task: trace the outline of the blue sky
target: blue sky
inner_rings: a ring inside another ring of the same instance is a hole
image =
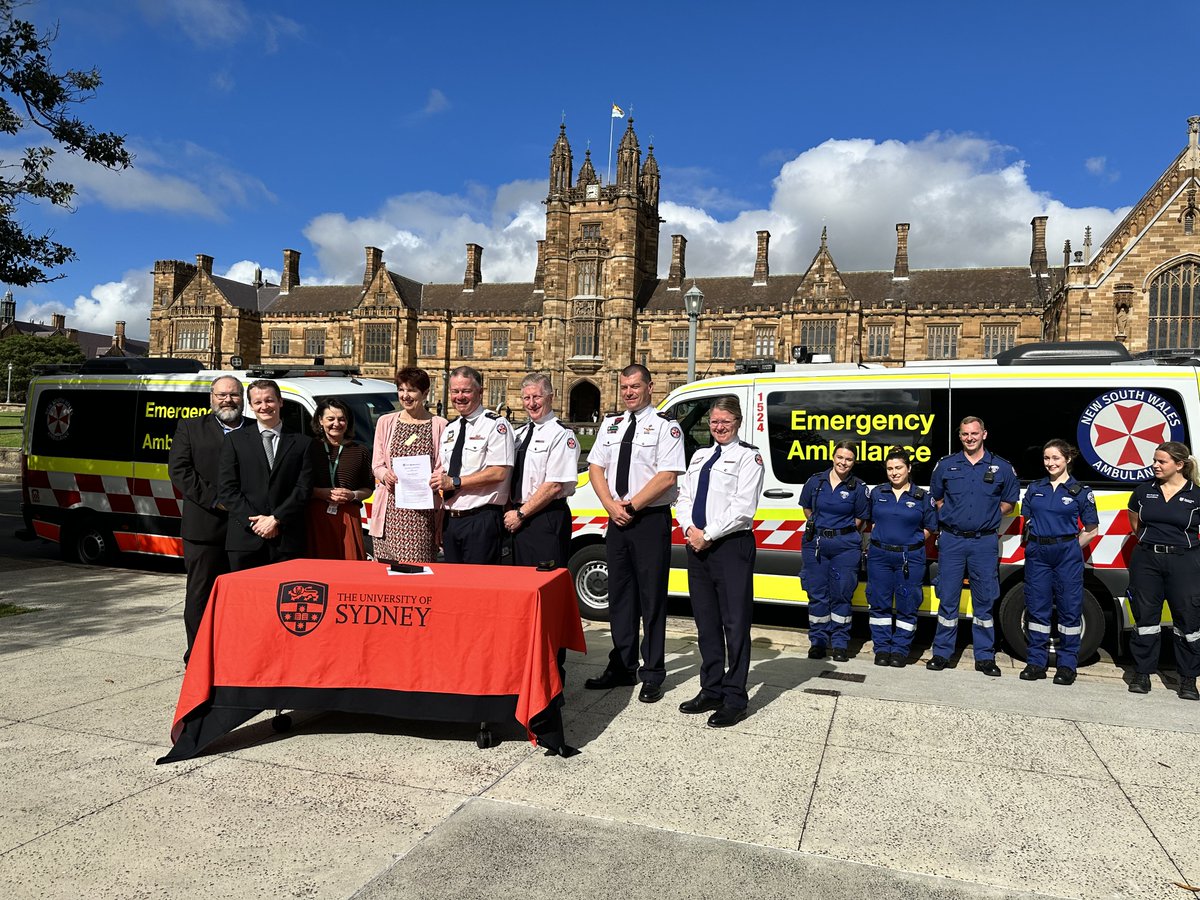
[[[284,248],[300,249],[302,282],[353,282],[361,277],[364,245],[381,246],[390,269],[423,281],[460,280],[467,241],[481,243],[486,281],[531,281],[548,174],[548,155],[564,112],[577,167],[590,140],[599,173],[607,162],[611,103],[632,108],[642,151],[652,142],[662,170],[662,250],[669,255],[671,232],[688,236],[688,275],[752,273],[756,229],[770,229],[772,272],[803,271],[816,251],[822,226],[841,269],[889,268],[894,254],[895,222],[909,222],[912,267],[1021,264],[1028,261],[1031,217],[1048,214],[1051,260],[1068,237],[1077,250],[1089,224],[1097,245],[1186,143],[1186,118],[1200,113],[1194,56],[1164,24],[1195,20],[1190,4],[930,3],[787,4],[706,2],[579,6],[559,3],[348,3],[229,0],[34,0],[17,15],[60,30],[52,51],[57,68],[99,68],[106,84],[80,111],[99,128],[124,133],[137,158],[132,171],[113,176],[63,156],[56,172],[80,188],[74,213],[27,207],[27,222],[54,232],[80,256],[56,283],[15,292],[22,320],[64,310],[75,327],[107,333],[120,317],[135,337],[146,335],[151,267],[156,259],[213,255],[215,272],[248,281],[256,263],[277,276]],[[23,135],[0,144],[4,161],[38,136]]]

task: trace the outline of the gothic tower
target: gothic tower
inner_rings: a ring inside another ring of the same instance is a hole
[[[552,150],[545,240],[541,258],[543,297],[543,357],[552,371],[561,372],[565,383],[556,385],[563,410],[583,405],[584,394],[594,394],[600,410],[617,409],[616,390],[619,370],[633,361],[633,340],[639,302],[645,302],[657,281],[659,169],[651,147],[644,164],[631,116],[617,151],[616,179],[605,185],[594,170],[588,150],[576,180],[572,184],[571,153],[563,125]]]

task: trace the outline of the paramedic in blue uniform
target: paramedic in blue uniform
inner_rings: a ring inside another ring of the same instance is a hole
[[[1019,497],[1019,483],[1011,463],[985,450],[986,430],[983,420],[970,415],[961,420],[958,434],[963,450],[939,460],[931,476],[930,492],[937,504],[940,530],[937,587],[939,602],[936,634],[927,670],[940,671],[946,668],[955,649],[964,573],[970,578],[973,614],[973,643],[976,671],[997,678],[1002,673],[995,661],[993,608],[999,596],[999,541],[997,536],[1001,518],[1011,513]]]
[[[1136,626],[1129,647],[1136,663],[1128,691],[1143,694],[1150,692],[1150,675],[1158,670],[1162,604],[1166,599],[1174,625],[1176,661],[1180,678],[1178,693],[1181,699],[1198,700],[1197,679],[1200,669],[1200,499],[1198,462],[1182,442],[1165,442],[1155,450],[1152,467],[1155,480],[1138,485],[1131,494],[1128,506],[1130,523],[1138,541],[1129,564],[1129,595]]]
[[[925,543],[937,530],[936,508],[928,491],[911,484],[911,456],[906,449],[892,448],[886,457],[885,468],[888,482],[872,489],[869,496],[868,518],[873,524],[868,552],[866,593],[870,611],[869,620],[875,656],[874,665],[902,668],[907,665],[909,651],[915,631],[926,562]]]
[[[1075,681],[1082,626],[1084,562],[1083,550],[1097,534],[1099,522],[1093,492],[1070,476],[1070,465],[1078,455],[1075,447],[1060,439],[1053,439],[1043,446],[1043,462],[1048,476],[1027,486],[1022,505],[1026,528],[1024,591],[1028,630],[1027,664],[1020,674],[1022,681],[1040,680],[1046,678],[1052,613],[1056,613],[1059,637],[1054,684],[1069,685]]]
[[[712,712],[706,723],[712,727],[729,727],[745,718],[748,704],[746,685],[750,661],[754,566],[756,551],[752,528],[764,476],[763,460],[757,448],[737,438],[743,415],[737,398],[723,395],[712,404],[708,428],[716,443],[695,453],[684,476],[676,509],[676,519],[685,538],[689,589],[701,656],[700,694],[678,706],[685,715]]]
[[[626,412],[604,417],[589,457],[589,477],[594,490],[609,517],[606,538],[611,636],[614,646],[604,673],[585,682],[586,689],[596,690],[635,684],[640,675],[642,685],[638,697],[641,702],[652,703],[662,699],[665,674],[665,626],[672,523],[671,506],[678,494],[677,479],[686,469],[682,430],[677,422],[651,405],[652,383],[650,373],[644,366],[633,364],[620,371],[619,395]],[[643,631],[639,673],[639,618]]]
[[[808,658],[823,659],[831,645],[834,661],[847,661],[851,618],[851,600],[857,584],[861,550],[860,529],[867,515],[868,498],[866,485],[850,473],[856,460],[854,444],[848,440],[835,444],[832,468],[809,478],[802,488],[799,501],[806,519],[802,548],[801,584],[808,596],[810,646]]]

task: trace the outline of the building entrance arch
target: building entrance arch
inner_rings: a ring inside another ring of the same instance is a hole
[[[597,386],[586,380],[581,380],[572,387],[569,395],[568,420],[572,422],[588,423],[598,420],[600,412],[600,392]]]

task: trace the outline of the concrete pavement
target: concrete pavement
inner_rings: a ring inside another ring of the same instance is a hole
[[[1127,694],[1120,669],[1105,661],[1085,670],[1073,688],[1018,681],[1019,665],[1001,656],[1004,678],[975,674],[969,654],[944,673],[875,668],[868,649],[846,664],[807,660],[803,632],[756,630],[750,717],[734,729],[715,731],[675,708],[697,691],[699,659],[689,621],[672,620],[667,697],[656,705],[639,704],[633,688],[587,693],[581,683],[604,666],[608,633],[589,625],[590,656],[571,655],[565,720],[570,738],[583,752],[570,760],[544,757],[512,726],[499,747],[479,751],[474,728],[335,714],[299,713],[292,733],[278,737],[262,717],[223,739],[202,759],[160,767],[181,676],[183,576],[0,558],[0,600],[38,608],[38,612],[0,620],[0,897],[299,897],[311,898],[556,897],[984,897],[1167,898],[1192,896],[1171,883],[1200,881],[1200,704],[1180,701],[1162,678],[1145,698]]]

